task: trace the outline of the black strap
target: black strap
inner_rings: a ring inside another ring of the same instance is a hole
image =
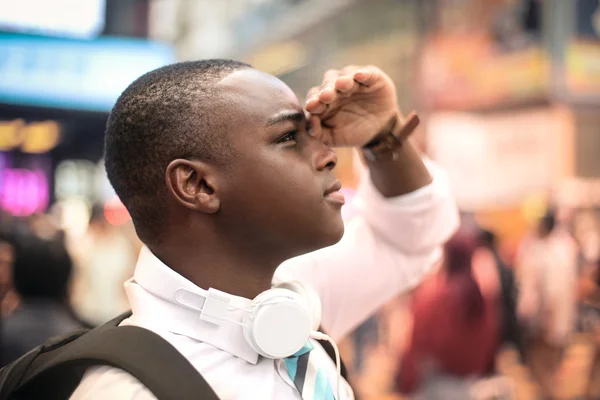
[[[121,322],[132,314],[126,313],[87,333],[80,331],[58,340],[48,340],[37,352],[29,352],[11,373],[11,387],[19,387],[15,399],[30,399],[61,400],[69,398],[89,367],[105,365],[121,369],[138,379],[146,387],[160,400],[179,400],[183,399],[220,400],[208,383],[183,355],[169,343],[158,335],[146,329],[134,326],[118,326]],[[329,356],[335,361],[335,352],[333,347],[328,341],[319,341]],[[341,366],[341,374],[347,381],[347,370],[342,361]],[[2,392],[9,388],[4,385]]]
[[[217,396],[198,371],[190,364],[188,360],[169,343],[158,335],[148,330],[133,326],[116,327],[118,324],[108,323],[91,331],[60,347],[44,349],[35,361],[36,368],[32,368],[32,373],[24,377],[23,383],[32,388],[70,374],[82,374],[85,369],[92,366],[105,365],[119,368],[134,376],[160,400],[179,400],[183,399],[218,400]]]

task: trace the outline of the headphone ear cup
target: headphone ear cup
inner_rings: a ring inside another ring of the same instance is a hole
[[[264,357],[278,359],[291,356],[301,349],[309,339],[311,328],[311,317],[301,300],[298,294],[290,290],[277,288],[268,290],[262,293],[253,300],[249,306],[250,311],[245,312],[242,320],[244,336],[252,348]]]
[[[276,288],[288,289],[298,294],[299,298],[311,317],[311,326],[313,331],[319,330],[322,317],[322,305],[321,300],[316,290],[310,285],[304,284],[298,281],[293,280],[279,283]]]

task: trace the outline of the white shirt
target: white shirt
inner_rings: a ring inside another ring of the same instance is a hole
[[[396,198],[386,199],[376,190],[366,172],[355,200],[360,214],[347,223],[343,239],[336,245],[287,261],[279,267],[275,274],[274,282],[284,281],[292,277],[316,289],[322,303],[322,327],[335,340],[342,338],[397,294],[413,288],[432,267],[441,254],[439,247],[455,230],[458,224],[458,213],[444,175],[432,164],[427,162],[434,179],[431,184],[414,192]],[[145,248],[140,254],[133,280],[125,284],[133,316],[121,324],[140,326],[159,334],[181,352],[202,375],[221,399],[278,399],[302,399],[289,378],[283,362],[260,357],[246,342],[240,326],[235,324],[209,324],[191,315],[190,310],[147,291],[148,286],[175,285],[197,293],[205,292],[163,264]],[[126,372],[110,367],[97,367],[89,370],[70,400],[87,400],[124,399],[147,400],[155,398],[142,384]],[[322,362],[335,392],[336,376],[335,364],[318,344],[313,351]],[[347,384],[343,382],[342,399],[352,399],[353,395]],[[250,300],[236,297],[231,304],[243,308]]]
[[[577,298],[577,246],[570,234],[561,227],[556,227],[548,237],[543,239],[532,238],[525,242],[520,250],[518,257],[518,276],[521,289],[518,305],[518,311],[521,317],[530,324],[538,324],[545,339],[551,343],[562,347],[568,343],[575,325]]]

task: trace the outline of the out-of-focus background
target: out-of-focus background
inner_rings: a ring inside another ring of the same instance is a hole
[[[145,72],[176,61],[210,58],[238,58],[281,78],[302,98],[327,69],[352,64],[375,64],[387,72],[397,84],[399,101],[404,111],[418,110],[423,121],[415,137],[424,152],[446,169],[463,216],[463,230],[474,239],[473,276],[492,258],[495,269],[513,274],[494,278],[489,295],[502,305],[508,281],[517,286],[516,305],[502,307],[504,318],[512,312],[520,322],[512,336],[522,337],[521,352],[536,354],[525,362],[515,344],[502,345],[492,356],[491,373],[472,376],[509,376],[519,399],[532,399],[539,395],[567,399],[600,394],[600,361],[598,354],[600,220],[600,0],[33,0],[0,0],[0,289],[3,363],[19,355],[24,346],[15,337],[32,342],[74,326],[99,324],[127,309],[122,283],[131,275],[140,246],[129,216],[106,179],[101,157],[104,125],[113,102],[128,84]],[[414,344],[419,296],[411,293],[388,304],[382,311],[356,330],[341,346],[357,392],[363,399],[402,398],[397,389],[415,380],[398,372]],[[351,150],[340,150],[337,172],[350,199],[358,179],[356,160]],[[36,319],[53,328],[34,335]],[[551,323],[535,321],[535,314],[554,315]],[[67,292],[70,306],[53,305]],[[476,279],[486,299],[485,279]],[[352,219],[352,205],[346,205],[344,216]],[[492,335],[506,337],[499,327]],[[482,352],[474,343],[472,353]]]

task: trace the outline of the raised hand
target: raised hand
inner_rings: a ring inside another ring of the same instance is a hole
[[[336,147],[351,146],[362,146],[368,143],[379,133],[391,128],[396,118],[402,119],[398,106],[395,86],[391,79],[382,71],[378,68],[373,66],[362,67],[356,66],[348,66],[340,70],[330,70],[325,73],[322,84],[310,89],[307,96],[306,109],[311,115],[311,119],[313,126],[313,134],[328,145]]]

